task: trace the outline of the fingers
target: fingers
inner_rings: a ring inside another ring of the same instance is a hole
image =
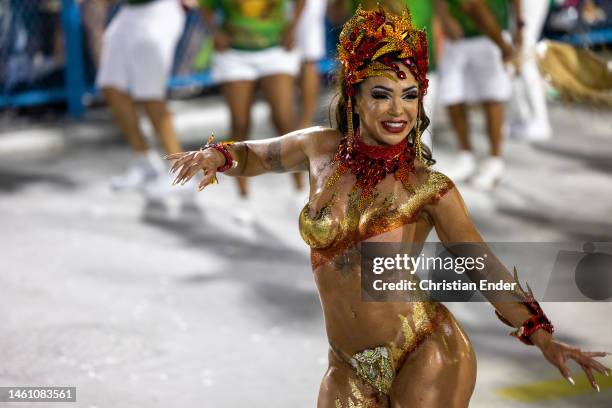
[[[207,185],[216,183],[216,172],[213,170],[207,170],[209,171],[205,171],[205,174],[203,178],[200,182],[198,186],[198,191],[202,191]]]
[[[593,372],[595,370],[604,375],[609,375],[611,370],[594,359],[594,357],[603,357],[609,354],[605,352],[583,352],[578,349],[567,349],[565,354],[576,361],[584,371],[593,389],[600,393],[600,388],[595,379]]]
[[[609,353],[601,352],[583,352],[579,351],[573,354],[572,357],[579,365],[593,369],[606,376],[610,375],[611,370],[593,358],[594,357],[602,357],[607,355]]]
[[[604,357],[609,355],[612,353],[604,352],[582,352],[582,354],[587,356],[590,357]]]
[[[593,373],[590,367],[586,366],[587,365],[580,364],[581,367],[585,372],[591,386],[598,392],[600,392],[600,388],[598,384],[597,384],[593,375]]]
[[[187,154],[175,159],[176,161],[171,168],[170,171],[171,175],[173,173],[185,163],[189,160],[190,160],[191,154]]]
[[[193,161],[195,162],[190,162],[184,165],[179,174],[176,178],[173,184],[184,184],[196,173],[201,169],[201,164],[197,161]],[[190,172],[192,176],[188,176]]]
[[[177,153],[166,155],[165,154],[164,159],[169,160],[173,160],[181,158],[183,155],[191,153],[189,152],[180,152],[178,153]]]
[[[202,167],[198,164],[194,164],[188,168],[182,179],[179,181],[182,185],[189,181],[201,168]]]
[[[555,363],[561,374],[570,384],[575,385],[575,382],[571,375],[571,373],[568,367],[566,366],[564,357],[560,356],[556,362]]]
[[[184,155],[184,156],[178,159],[174,164],[170,170],[170,174],[175,172],[182,166],[195,158],[197,152],[189,152],[185,154]]]
[[[206,169],[206,157],[202,155],[200,151],[191,151],[171,154],[164,157],[168,160],[176,160],[170,170],[170,174],[180,171],[173,182],[173,185],[179,184],[183,185],[194,177],[200,170],[204,170],[204,176],[197,187],[199,191],[203,190],[207,185],[216,183],[216,173],[215,169]]]
[[[595,360],[590,359],[590,366],[594,369],[600,373],[604,375],[609,376],[612,371],[607,367]]]

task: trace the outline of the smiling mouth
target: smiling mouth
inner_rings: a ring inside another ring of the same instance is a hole
[[[400,133],[404,131],[406,127],[407,123],[406,121],[385,121],[381,122],[383,128],[387,131],[393,133]]]

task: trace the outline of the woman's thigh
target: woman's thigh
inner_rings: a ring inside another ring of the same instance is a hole
[[[287,74],[276,74],[260,78],[261,87],[265,98],[269,104],[271,109],[273,122],[277,130],[281,135],[295,130],[294,115],[295,102],[294,97],[295,78]]]
[[[244,80],[246,81],[232,81],[223,83],[221,88],[230,110],[232,125],[232,138],[235,140],[242,140],[247,139],[250,125],[251,107],[256,87],[256,81]]]
[[[388,408],[388,397],[377,392],[374,388],[367,384],[357,377],[354,370],[346,363],[339,359],[330,350],[329,357],[329,366],[325,374],[320,387],[317,405],[317,408],[342,408],[357,407],[380,408]]]
[[[401,368],[392,386],[390,398],[391,408],[416,407],[422,407],[433,408],[437,407],[452,408],[467,407],[475,385],[476,375],[476,359],[467,336],[449,312],[444,312],[448,315],[443,319],[435,332],[409,356]]]

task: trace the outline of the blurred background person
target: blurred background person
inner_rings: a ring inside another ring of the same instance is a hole
[[[165,153],[172,154],[182,150],[173,125],[172,116],[166,104],[166,82],[171,72],[176,45],[183,30],[186,14],[178,0],[127,0],[106,29],[104,36],[97,81],[112,112],[113,118],[134,152],[133,164],[124,175],[114,177],[111,182],[112,188],[116,191],[142,189],[149,198],[158,198],[168,191],[168,180],[166,168],[156,150],[150,147],[145,138],[139,123],[138,107],[142,106],[151,123],[160,145]]]
[[[202,16],[212,33],[215,50],[211,67],[213,82],[221,84],[221,90],[229,107],[231,118],[231,140],[242,141],[248,139],[251,125],[251,108],[257,86],[260,85],[264,97],[270,106],[273,123],[279,135],[286,134],[296,129],[294,95],[295,79],[300,69],[300,56],[294,46],[297,23],[304,7],[305,0],[295,0],[292,16],[287,18],[289,0],[200,0]],[[240,196],[244,197],[248,196],[247,182],[245,178],[237,178]],[[302,185],[301,174],[293,173],[296,188],[301,189]],[[222,23],[217,23],[216,12],[221,15]]]
[[[460,151],[455,166],[446,170],[447,175],[456,182],[464,181],[470,178],[474,185],[483,189],[489,189],[499,182],[503,174],[504,166],[502,155],[502,146],[505,102],[510,98],[512,89],[509,75],[505,70],[503,59],[514,54],[512,46],[506,43],[502,37],[500,29],[508,30],[508,7],[507,0],[438,0],[438,10],[443,29],[447,39],[441,59],[439,71],[439,100],[447,109],[452,127],[458,139]],[[468,116],[468,105],[474,103],[482,104],[485,111],[490,148],[490,156],[483,161],[477,169],[475,156],[472,149]]]
[[[302,12],[298,23],[296,35],[297,47],[301,56],[301,61],[300,76],[298,81],[301,99],[301,110],[300,117],[297,128],[301,129],[312,126],[314,123],[321,86],[320,81],[321,79],[318,64],[326,55],[325,16],[327,5],[327,0],[305,0],[304,8]]]
[[[92,63],[97,70],[99,68],[102,51],[104,33],[111,10],[118,0],[82,0],[80,7],[83,23],[84,36],[86,40],[86,51],[91,59]]]
[[[519,1],[515,0],[516,6],[515,12],[518,16],[514,36],[514,43],[520,50],[524,58],[513,91],[513,101],[517,111],[517,117],[510,124],[511,136],[531,140],[541,140],[550,138],[552,133],[547,106],[545,88],[537,63],[535,55],[535,47],[541,35],[548,13],[550,5],[550,0],[539,0]]]

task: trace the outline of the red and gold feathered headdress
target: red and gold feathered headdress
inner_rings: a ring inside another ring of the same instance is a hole
[[[405,78],[399,68],[393,61],[400,61],[410,69],[419,84],[421,96],[426,93],[428,82],[426,78],[428,67],[428,60],[427,39],[425,31],[417,29],[413,24],[408,8],[400,15],[387,12],[380,5],[377,10],[367,11],[358,8],[353,17],[346,22],[340,35],[340,41],[338,47],[338,56],[344,70],[344,77],[347,86],[352,86],[371,76],[386,76],[393,79],[388,70],[394,71],[399,79]],[[346,89],[350,96],[352,91]]]
[[[366,11],[359,7],[351,19],[346,22],[340,35],[340,41],[338,47],[338,57],[343,69],[344,89],[347,99],[349,142],[353,140],[352,105],[351,98],[354,94],[354,86],[369,77],[376,76],[384,76],[393,80],[405,78],[405,74],[400,69],[396,62],[403,63],[410,71],[418,82],[420,99],[426,94],[428,85],[426,75],[428,68],[428,60],[427,37],[425,31],[417,29],[413,24],[411,15],[408,9],[404,10],[401,15],[387,12],[380,5],[377,10]],[[416,152],[420,157],[420,145]],[[415,144],[421,142],[415,140]]]

